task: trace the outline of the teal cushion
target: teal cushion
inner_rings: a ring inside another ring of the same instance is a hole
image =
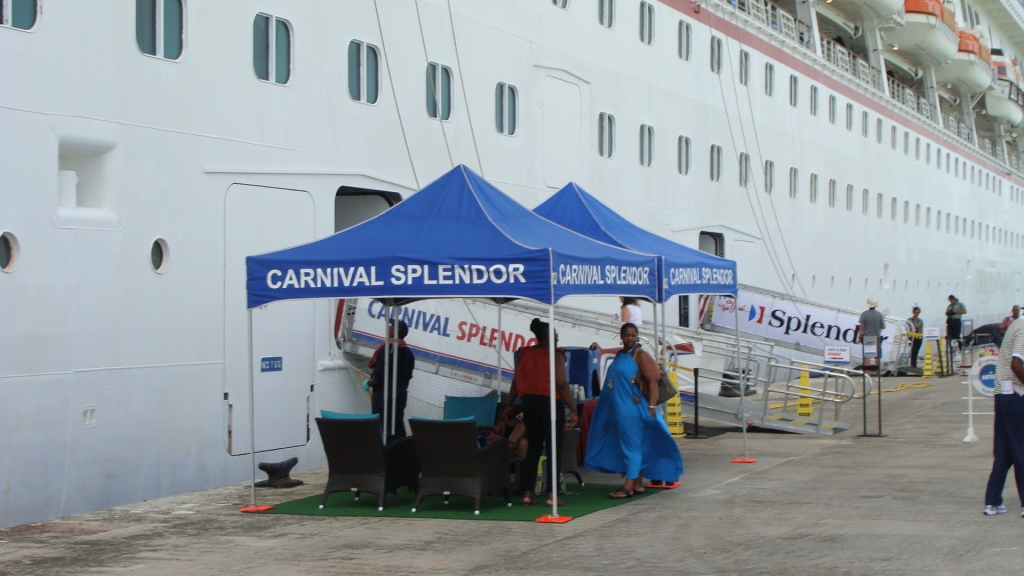
[[[355,420],[368,419],[376,419],[378,418],[376,414],[351,414],[334,412],[325,410],[321,410],[321,417],[327,419]]]
[[[499,399],[497,395],[477,397],[467,397],[445,396],[444,415],[445,419],[455,419],[464,417],[468,415],[473,416],[479,426],[494,426]]]

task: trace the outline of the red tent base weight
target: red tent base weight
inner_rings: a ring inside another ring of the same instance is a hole
[[[659,489],[672,489],[676,488],[680,486],[680,482],[674,482],[670,483],[666,483],[658,485],[649,482],[646,486],[646,488]]]
[[[264,512],[273,509],[275,506],[266,505],[264,506],[250,506],[239,509],[239,512],[244,513],[253,513]]]
[[[566,523],[572,520],[572,517],[566,516],[559,516],[555,517],[550,515],[546,515],[536,519],[535,522],[540,523],[544,523],[561,524]]]
[[[752,458],[737,458],[730,461],[733,463],[743,464],[747,464],[756,463],[758,459]]]

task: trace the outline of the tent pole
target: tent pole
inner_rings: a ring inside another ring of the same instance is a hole
[[[397,407],[397,384],[399,369],[399,348],[398,343],[399,339],[399,320],[396,306],[392,308],[394,332],[392,346],[392,373],[391,384],[392,388],[391,392],[390,419],[390,433],[393,437],[396,429]]]
[[[249,403],[251,454],[251,467],[250,506],[255,509],[256,505],[255,498],[256,466],[255,446],[254,405],[254,382],[253,359],[253,322],[252,309],[248,308],[248,357],[249,361],[248,365],[249,385]]]
[[[496,389],[500,398],[502,379],[501,367],[503,342],[502,325],[502,304],[499,300],[497,307],[498,307],[498,341],[496,347],[497,358],[496,369]]]
[[[387,429],[388,417],[387,410],[389,394],[389,384],[388,386],[390,368],[389,341],[389,329],[390,305],[384,304],[384,346],[382,349],[382,358],[379,357],[377,361],[384,360],[384,382],[382,382],[383,394],[383,404],[381,408],[382,428],[382,443],[387,444]]]
[[[555,339],[553,304],[550,304],[548,313],[549,384],[550,396],[551,451],[549,461],[549,487],[551,491],[552,511],[551,517],[558,519],[558,494],[559,480],[557,476],[558,458],[556,438],[559,432],[556,428],[557,423],[556,416],[556,398],[555,363],[556,359],[555,348],[556,344]]]
[[[667,361],[668,353],[665,347],[668,345],[667,336],[667,327],[665,313],[665,305],[666,303],[663,298],[661,305],[661,321],[663,338],[662,351],[662,358],[663,362]]]

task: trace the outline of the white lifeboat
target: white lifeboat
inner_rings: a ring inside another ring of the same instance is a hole
[[[830,2],[845,14],[861,16],[873,19],[879,19],[886,18],[895,14],[904,6],[904,0],[833,0]]]
[[[963,31],[959,31],[959,49],[949,62],[935,68],[935,76],[938,84],[943,85],[958,86],[973,94],[979,93],[993,85],[994,77],[989,49],[980,42],[976,35]]]
[[[958,28],[953,13],[937,0],[906,0],[904,4],[904,26],[884,31],[884,36],[891,50],[898,50],[900,55],[915,64],[923,66],[934,66],[948,62],[957,53],[959,46]]]
[[[1024,95],[1019,88],[1021,84],[1014,61],[1004,56],[1001,50],[992,50],[992,59],[997,77],[996,85],[985,92],[983,111],[989,120],[1014,126],[1020,126],[1024,120]]]

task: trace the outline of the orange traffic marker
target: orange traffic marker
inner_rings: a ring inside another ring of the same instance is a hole
[[[678,487],[682,484],[678,482],[665,483],[658,485],[649,482],[646,486],[646,488],[659,489],[673,489]]]
[[[267,511],[273,509],[275,506],[265,505],[263,506],[250,506],[239,509],[239,512],[244,513],[255,513]]]
[[[754,458],[736,458],[731,461],[732,463],[747,464],[756,463],[758,459]]]
[[[536,519],[535,522],[540,523],[546,523],[561,524],[566,523],[572,520],[572,517],[559,515],[557,517],[549,515],[546,515]]]

